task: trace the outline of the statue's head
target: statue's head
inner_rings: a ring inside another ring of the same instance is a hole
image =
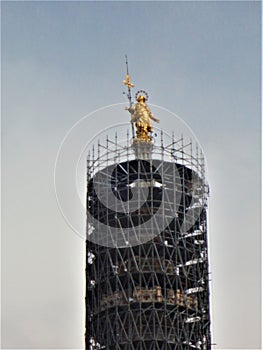
[[[148,95],[146,91],[144,90],[139,90],[138,92],[137,90],[135,97],[138,103],[139,102],[146,102],[148,99]]]
[[[138,102],[145,102],[146,100],[145,96],[141,95],[139,95],[137,99]]]

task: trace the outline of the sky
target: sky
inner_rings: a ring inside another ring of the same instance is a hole
[[[85,248],[83,239],[72,230],[59,210],[53,181],[55,162],[60,145],[68,131],[85,116],[89,115],[85,128],[73,134],[74,142],[67,150],[69,158],[78,157],[78,140],[89,142],[94,134],[107,127],[126,121],[127,115],[123,109],[92,113],[102,107],[126,102],[122,82],[125,77],[125,53],[129,58],[130,72],[137,89],[144,89],[150,94],[149,102],[172,111],[186,122],[197,136],[206,156],[210,189],[209,210],[209,251],[210,257],[212,326],[214,349],[260,349],[261,276],[260,271],[261,243],[260,228],[261,70],[261,3],[254,1],[195,1],[154,2],[24,1],[18,2],[2,1],[2,261],[2,349],[84,349]],[[178,126],[177,120],[158,115],[162,127],[169,132]],[[67,177],[59,179],[67,185]],[[69,202],[69,209],[76,210]]]

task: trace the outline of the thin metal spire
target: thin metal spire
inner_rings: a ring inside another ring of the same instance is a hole
[[[127,55],[125,55],[126,61],[126,77],[124,81],[123,80],[123,84],[127,86],[128,92],[126,94],[128,98],[129,102],[129,107],[131,110],[132,106],[132,103],[131,88],[135,87],[133,83],[131,83],[130,78],[128,66],[128,60]],[[132,127],[132,133],[133,139],[135,136],[134,125],[131,121]]]

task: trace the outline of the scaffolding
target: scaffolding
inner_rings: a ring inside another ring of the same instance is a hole
[[[112,140],[107,137],[104,143],[95,144],[87,162],[87,225],[86,276],[87,283],[86,302],[86,349],[151,350],[200,349],[207,350],[211,349],[209,298],[209,278],[207,244],[207,209],[208,187],[205,177],[205,167],[204,156],[199,146],[191,141],[184,143],[183,137],[176,140],[172,136],[169,143],[165,144],[163,134],[154,142],[139,145],[131,141],[127,132],[126,142],[119,142],[117,136]]]

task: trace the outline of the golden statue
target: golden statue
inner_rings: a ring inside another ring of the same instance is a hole
[[[152,141],[152,137],[148,133],[152,133],[153,129],[151,120],[155,121],[155,122],[159,123],[159,120],[151,113],[150,109],[146,103],[148,99],[148,94],[144,90],[140,90],[136,93],[135,97],[138,102],[133,105],[132,106],[131,89],[135,85],[130,81],[130,77],[128,67],[128,60],[126,55],[126,69],[127,67],[126,79],[122,82],[127,86],[128,90],[127,96],[130,104],[130,106],[125,108],[127,110],[131,113],[131,123],[135,123],[137,140],[143,141],[150,142]],[[133,135],[134,139],[134,126],[132,124]]]
[[[131,114],[131,123],[135,123],[136,129],[136,135],[138,140],[151,141],[152,139],[149,133],[152,133],[153,129],[151,120],[155,121],[155,122],[159,123],[159,120],[151,113],[150,109],[146,103],[148,99],[148,94],[144,91],[141,90],[136,93],[136,97],[137,103],[133,104],[135,105],[125,109],[128,110]],[[138,95],[141,91],[144,95],[140,94],[138,97]]]

